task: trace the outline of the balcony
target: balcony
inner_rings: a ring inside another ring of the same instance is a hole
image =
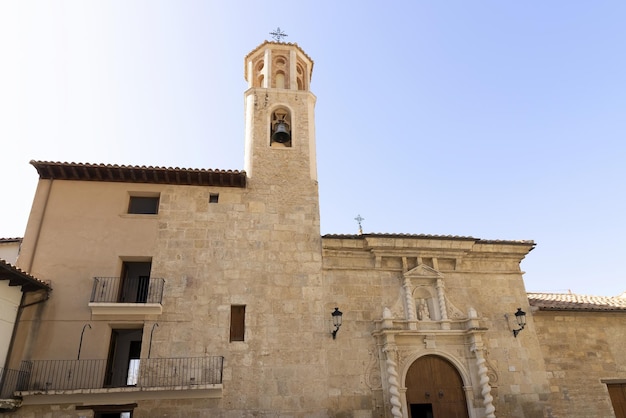
[[[23,374],[21,371],[12,369],[4,368],[0,368],[0,400],[6,400],[12,398],[19,384],[19,382],[23,381]]]
[[[109,277],[95,277],[89,306],[94,316],[100,316],[109,315],[131,317],[143,319],[148,315],[158,315],[162,313],[162,299],[165,280],[161,278],[153,278],[141,276],[131,278]]]
[[[11,394],[18,397],[22,397],[24,405],[57,402],[74,402],[89,397],[109,401],[121,401],[136,399],[148,399],[214,397],[221,397],[223,366],[223,357],[218,356],[192,358],[166,358],[132,359],[124,369],[114,369],[106,359],[88,360],[35,360],[23,361],[19,372],[15,372],[2,389],[3,396]]]

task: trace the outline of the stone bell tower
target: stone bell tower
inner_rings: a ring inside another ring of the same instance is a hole
[[[316,168],[314,109],[316,97],[309,91],[313,62],[298,45],[288,43],[266,41],[245,56],[245,75],[248,85],[245,96],[245,167],[247,178],[246,189],[239,204],[233,208],[232,234],[238,237],[232,260],[227,260],[230,303],[245,305],[246,325],[245,345],[230,344],[228,348],[233,380],[237,382],[237,399],[230,401],[247,411],[278,411],[291,416],[302,416],[329,409],[331,405],[320,404],[329,388],[326,349],[331,336],[327,323],[335,301],[326,294],[322,279],[322,253],[317,175]]]
[[[253,184],[258,181],[269,182],[274,185],[296,184],[308,180],[316,184],[317,180],[315,142],[314,109],[316,98],[309,90],[313,66],[313,62],[297,44],[266,41],[251,52],[245,58],[245,76],[249,87],[245,94],[245,169]]]

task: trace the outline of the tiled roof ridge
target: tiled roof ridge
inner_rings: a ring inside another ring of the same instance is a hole
[[[552,296],[559,297],[557,296],[575,297],[598,298],[613,298],[618,297],[622,298],[626,297],[622,293],[622,295],[613,296],[601,295],[589,294],[577,293],[569,291],[567,292],[527,292],[527,294],[532,295],[541,295]]]
[[[224,169],[187,168],[175,167],[136,165],[113,164],[97,163],[84,163],[51,161],[31,160],[30,165],[42,164],[60,166],[75,166],[82,167],[105,168],[136,169],[167,170],[177,170],[188,171],[203,172],[226,173],[233,173],[237,174],[246,172],[242,170]]]
[[[4,238],[0,237],[0,243],[7,242],[20,242],[24,239],[22,237]]]
[[[211,169],[198,169],[171,167],[107,164],[77,163],[42,161],[31,160],[30,164],[34,166],[39,175],[40,179],[74,180],[112,182],[141,183],[210,186],[246,188],[247,176],[246,171]]]
[[[359,238],[373,237],[406,238],[417,238],[440,239],[473,240],[479,243],[492,244],[499,244],[497,243],[510,244],[535,245],[534,240],[490,240],[477,238],[470,236],[447,235],[402,233],[365,233],[363,234],[326,234],[322,237],[331,238],[358,239]]]
[[[626,311],[626,293],[618,296],[604,296],[568,293],[527,292],[530,304],[544,310],[566,310],[611,311],[622,310]]]

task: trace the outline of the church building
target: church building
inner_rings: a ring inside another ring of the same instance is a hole
[[[267,40],[245,56],[245,149],[243,170],[197,169],[31,161],[40,178],[15,269],[40,284],[22,298],[3,373],[0,413],[7,417],[92,418],[214,417],[477,418],[511,417],[548,418],[626,417],[626,298],[526,293],[520,263],[536,247],[534,242],[393,233],[321,236],[316,154],[315,97],[310,88],[314,61],[296,44]]]

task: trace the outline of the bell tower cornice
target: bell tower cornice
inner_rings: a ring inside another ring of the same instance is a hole
[[[249,88],[275,88],[291,90],[308,91],[312,77],[313,61],[296,43],[289,43],[265,41],[249,53],[245,58],[244,76]]]
[[[305,84],[308,86],[312,77],[312,73],[314,64],[313,60],[301,49],[297,43],[289,43],[281,42],[265,41],[247,54],[244,60],[244,75],[249,87],[268,87],[255,84],[254,71],[251,71],[250,65],[263,58],[270,58],[271,56],[272,51],[294,51],[300,60],[306,64],[306,77],[308,82]],[[263,62],[270,62],[272,61],[267,59]],[[266,57],[269,53],[270,57]],[[293,60],[294,64],[297,60]]]

